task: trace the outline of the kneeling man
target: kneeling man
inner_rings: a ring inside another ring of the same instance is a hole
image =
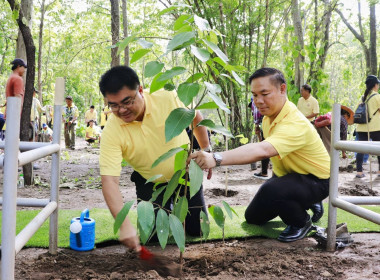
[[[246,222],[261,225],[279,216],[287,226],[277,239],[281,241],[289,242],[301,239],[309,232],[313,222],[319,221],[323,214],[322,200],[327,197],[329,192],[330,158],[317,132],[312,125],[293,103],[288,100],[286,91],[287,87],[285,79],[281,71],[273,68],[263,68],[256,71],[249,79],[254,103],[264,117],[262,124],[265,141],[258,143],[251,143],[229,151],[211,154],[200,151],[190,155],[189,159],[194,159],[202,169],[207,169],[222,165],[239,165],[252,163],[269,157],[273,164],[273,176],[262,185],[245,212]],[[313,218],[307,212],[308,208],[313,211]]]

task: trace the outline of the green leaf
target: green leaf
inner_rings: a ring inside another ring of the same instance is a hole
[[[146,242],[150,235],[153,229],[155,220],[154,208],[152,203],[147,201],[142,201],[138,203],[137,208],[138,219],[141,231],[140,236],[144,237],[143,243],[147,243]]]
[[[150,200],[148,201],[155,202],[157,198],[167,186],[168,185],[165,185],[161,187],[154,191]]]
[[[191,159],[189,168],[190,184],[190,198],[192,198],[199,190],[202,184],[203,178],[203,171],[199,166],[193,159],[192,161]]]
[[[203,39],[203,42],[211,49],[215,52],[218,57],[220,57],[226,64],[229,60],[228,57],[223,53],[217,45],[207,40]]]
[[[166,85],[165,83],[164,89],[168,91],[172,91],[175,90],[175,85],[171,83],[167,83]]]
[[[148,179],[145,183],[146,184],[154,181],[159,178],[163,176],[162,174],[157,174],[153,176]]]
[[[159,73],[160,73],[164,66],[164,63],[161,63],[157,61],[150,61],[152,62],[148,62],[145,66],[144,74],[146,78],[151,77]]]
[[[145,55],[151,51],[152,50],[146,49],[140,49],[138,50],[133,54],[131,59],[130,62],[131,64],[137,61],[143,57]]]
[[[183,83],[179,85],[177,92],[179,99],[183,102],[185,106],[187,106],[192,103],[193,99],[198,93],[200,88],[199,84],[195,83]]]
[[[218,125],[215,124],[212,120],[208,119],[204,119],[200,122],[199,122],[197,126],[205,126],[216,132],[220,133],[229,137],[234,138],[233,134],[227,129],[225,127]]]
[[[163,15],[164,14],[169,13],[169,12],[174,10],[177,9],[177,6],[173,6],[169,7],[160,11],[157,15],[159,17]]]
[[[162,88],[163,88],[166,83],[166,81],[157,81],[157,79],[163,74],[161,73],[158,74],[154,77],[150,86],[150,94],[151,94],[156,91]]]
[[[230,72],[232,73],[232,75],[237,82],[241,85],[244,86],[245,84],[244,82],[238,75],[235,71]]]
[[[117,215],[115,219],[114,226],[114,234],[116,234],[119,229],[124,221],[129,212],[130,209],[134,202],[134,200],[126,203],[125,203],[123,207]]]
[[[181,169],[181,170],[185,168],[186,164],[187,157],[188,153],[187,152],[188,144],[183,144],[185,145],[180,146],[185,149],[184,150],[179,152],[175,155],[175,159],[174,170],[176,171]]]
[[[165,134],[166,142],[168,142],[175,137],[179,135],[190,125],[193,120],[195,116],[195,110],[193,109],[181,108],[177,108],[172,111],[169,115],[165,122]]]
[[[184,197],[180,197],[177,203],[175,204],[173,214],[176,215],[182,224],[184,222],[188,212],[188,202],[187,198],[183,196]]]
[[[200,214],[200,222],[203,238],[206,239],[208,238],[210,231],[210,223],[208,218],[205,212],[201,211]]]
[[[204,77],[206,75],[203,73],[195,73],[186,80],[185,83],[192,83]]]
[[[194,19],[195,23],[200,30],[203,31],[210,31],[211,29],[210,25],[209,25],[208,21],[194,14]]]
[[[150,49],[153,45],[154,44],[143,39],[140,39],[137,41],[139,45],[145,49]]]
[[[227,112],[228,113],[230,113],[230,111],[227,107],[227,106],[216,94],[216,93],[221,91],[221,90],[220,86],[216,84],[212,84],[207,82],[204,82],[207,88],[208,92],[208,94],[219,107],[221,109]]]
[[[156,226],[157,236],[162,249],[165,249],[167,242],[169,234],[169,218],[165,210],[161,209],[158,210],[156,221]]]
[[[182,224],[176,216],[170,213],[169,218],[170,229],[171,231],[175,241],[181,252],[184,252],[185,246],[185,233]]]
[[[185,26],[189,26],[189,23],[193,21],[191,16],[187,14],[185,14],[180,16],[179,16],[177,20],[174,23],[174,28],[173,26],[174,31],[178,31],[180,29]]]
[[[209,208],[209,212],[215,221],[218,226],[222,229],[224,228],[225,217],[222,209],[218,206],[212,206]],[[212,208],[212,211],[210,211],[210,208]]]
[[[174,36],[172,40],[168,43],[167,47],[167,51],[171,51],[176,49],[176,48],[189,41],[195,37],[195,33],[193,32],[183,32],[185,33],[180,33]]]
[[[179,178],[181,177],[182,171],[183,170],[178,170],[173,176],[169,182],[166,188],[164,195],[162,204],[164,208],[167,202],[170,198],[174,192],[178,185]]]
[[[227,202],[223,201],[222,202],[222,203],[224,207],[230,218],[231,220],[232,218],[232,213],[233,213],[237,216],[239,215],[236,212]]]
[[[191,53],[201,61],[204,62],[208,61],[210,58],[210,53],[205,49],[199,48],[193,45],[191,45]]]
[[[152,169],[156,167],[157,165],[163,161],[164,161],[170,158],[174,155],[184,150],[182,147],[176,147],[171,149],[165,153],[163,154],[157,159],[155,161],[152,165],[151,167]]]
[[[204,103],[195,108],[195,109],[199,110],[204,109],[216,109],[220,107],[214,102],[212,101],[210,102]]]
[[[204,84],[205,84],[208,91],[214,94],[219,93],[222,91],[222,90],[219,84],[212,84],[208,82],[204,82]]]
[[[135,40],[136,40],[136,36],[134,35],[130,35],[132,36],[129,36],[123,39],[123,40],[118,42],[117,46],[118,46],[117,55],[118,57],[123,50],[124,52],[124,50],[127,46],[127,45]]]
[[[186,68],[182,67],[173,67],[172,69],[168,70],[161,75],[158,79],[157,81],[166,81],[173,78],[174,77],[178,75],[180,75],[186,72],[187,70]]]

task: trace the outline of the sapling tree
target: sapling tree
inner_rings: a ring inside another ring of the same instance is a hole
[[[147,55],[154,55],[157,59],[147,62],[144,68],[144,77],[152,79],[150,86],[150,94],[163,88],[169,91],[176,91],[178,97],[186,107],[172,110],[165,122],[165,137],[167,142],[179,135],[188,127],[195,130],[192,123],[197,110],[211,109],[224,111],[230,113],[229,109],[218,95],[221,91],[221,86],[210,81],[218,81],[245,85],[236,72],[242,68],[229,64],[229,59],[218,46],[219,40],[223,35],[217,30],[210,27],[208,21],[194,14],[191,6],[183,5],[174,5],[159,13],[159,17],[174,10],[186,12],[178,16],[174,23],[174,36],[168,43],[165,50],[159,56],[153,48],[154,44],[146,41],[135,33],[116,44],[119,54],[131,43],[137,43],[142,47],[132,55],[130,63],[134,63]],[[189,145],[185,145],[171,149],[162,155],[153,163],[152,168],[171,157],[175,156],[174,174],[167,184],[162,187],[162,175],[158,174],[147,180],[147,182],[157,182],[151,200],[139,202],[137,208],[137,223],[142,243],[146,243],[151,235],[156,233],[162,249],[166,247],[168,238],[172,235],[182,254],[185,248],[185,233],[183,224],[189,211],[187,192],[191,199],[201,188],[204,171],[193,161],[186,165],[186,160],[192,149],[193,135]],[[192,62],[186,67],[179,65],[172,67],[166,65],[164,60],[169,54],[182,55]],[[204,119],[196,126],[204,126],[209,129],[229,137],[233,137],[229,130],[215,123],[210,119]],[[126,203],[116,218],[114,226],[115,234],[120,227],[133,203],[133,201]],[[210,230],[208,215],[202,211],[200,215],[202,235],[206,240]],[[163,206],[167,203],[170,198],[174,196],[173,210],[162,208],[154,202],[158,195],[163,194]],[[219,226],[221,225],[220,210],[214,205],[212,215]],[[227,203],[223,202],[226,211],[231,218],[233,210]],[[160,208],[155,216],[154,209]],[[224,221],[222,229],[224,235]]]

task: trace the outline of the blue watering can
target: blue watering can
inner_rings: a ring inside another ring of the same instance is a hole
[[[86,209],[82,212],[80,217],[73,218],[71,221],[70,230],[70,248],[77,251],[88,251],[93,249],[95,244],[95,220],[90,218],[89,217],[89,211],[90,210]]]

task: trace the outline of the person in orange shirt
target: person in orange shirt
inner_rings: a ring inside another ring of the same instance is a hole
[[[24,74],[26,70],[27,66],[24,60],[19,58],[15,58],[11,63],[13,65],[12,68],[12,74],[10,75],[6,84],[6,98],[9,97],[20,97],[21,99],[21,108],[23,103],[25,91],[24,82],[22,77]],[[6,117],[6,112],[5,114],[5,119]]]

